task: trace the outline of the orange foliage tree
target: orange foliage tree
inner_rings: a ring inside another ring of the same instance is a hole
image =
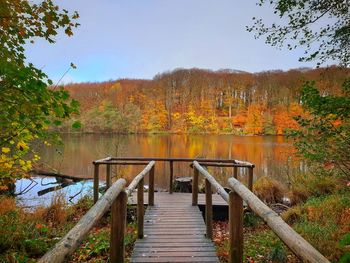
[[[283,105],[279,105],[275,110],[274,118],[274,122],[276,129],[276,133],[277,135],[281,135],[285,133],[287,129],[298,129],[299,125],[295,119],[295,117],[302,116],[303,112],[302,108],[299,104],[295,103],[291,103],[289,107]]]
[[[245,132],[248,134],[252,134],[256,135],[263,134],[264,121],[263,118],[263,107],[260,105],[255,104],[251,104],[248,108],[247,115],[247,120],[245,128]]]

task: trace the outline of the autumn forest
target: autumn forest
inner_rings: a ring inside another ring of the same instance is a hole
[[[321,95],[337,95],[341,93],[341,86],[350,70],[337,67],[313,69],[304,68],[291,70],[286,72],[277,70],[257,73],[249,73],[241,71],[229,70],[214,71],[198,69],[180,69],[156,75],[152,80],[143,80],[125,79],[96,83],[66,84],[65,89],[69,91],[72,97],[80,102],[80,115],[75,116],[58,129],[63,132],[78,132],[71,129],[71,123],[77,120],[82,124],[80,132],[147,133],[211,133],[215,134],[224,133],[242,135],[246,134],[253,135],[269,134],[283,135],[290,129],[298,129],[298,123],[294,118],[307,115],[300,103],[300,91],[305,81],[315,81]]]

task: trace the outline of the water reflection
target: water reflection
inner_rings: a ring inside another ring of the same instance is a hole
[[[69,203],[75,203],[84,196],[92,193],[92,181],[90,180],[87,181],[73,182],[70,180],[63,181],[59,178],[49,177],[42,177],[38,176],[30,179],[21,179],[16,182],[16,186],[15,195],[17,195],[16,202],[23,207],[31,208],[41,206],[46,206],[50,205],[52,201],[55,196],[60,196],[65,199]]]
[[[93,176],[93,170],[92,161],[109,156],[152,157],[184,157],[193,158],[197,157],[210,158],[237,159],[250,162],[256,165],[254,172],[255,179],[265,174],[285,183],[291,174],[304,170],[305,168],[300,161],[293,158],[294,149],[289,141],[280,136],[244,136],[246,137],[227,135],[104,135],[100,134],[80,135],[63,135],[64,146],[43,149],[41,153],[43,161],[63,174],[74,175],[87,178]],[[168,184],[169,168],[167,163],[160,162],[156,164],[156,188],[167,188]],[[132,179],[143,167],[113,167],[112,172],[115,176]],[[192,171],[188,163],[174,163],[174,176],[190,176]],[[232,173],[232,168],[209,168],[223,184]],[[105,168],[101,167],[101,178],[104,180]],[[244,172],[241,168],[240,173],[243,178]]]

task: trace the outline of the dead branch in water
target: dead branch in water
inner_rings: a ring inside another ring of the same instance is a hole
[[[74,182],[78,182],[83,180],[87,180],[94,179],[91,177],[82,177],[67,175],[59,173],[46,171],[42,170],[31,170],[30,173],[33,174],[37,175],[53,177],[57,177],[65,179],[69,179],[73,181]]]

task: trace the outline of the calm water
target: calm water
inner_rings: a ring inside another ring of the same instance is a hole
[[[93,177],[92,161],[109,156],[148,157],[178,157],[229,158],[247,161],[255,164],[254,174],[255,180],[261,176],[269,176],[283,182],[288,181],[288,176],[304,169],[302,163],[292,158],[293,148],[291,144],[285,137],[277,136],[244,136],[246,137],[227,135],[106,135],[102,134],[76,135],[63,135],[64,146],[47,148],[42,150],[41,154],[43,162],[65,174],[83,177]],[[168,164],[156,163],[156,187],[167,189],[169,171]],[[130,180],[139,172],[141,168],[123,166],[112,170],[113,174]],[[191,176],[192,172],[188,163],[174,163],[174,176]],[[211,168],[210,170],[223,184],[232,173],[232,168]],[[245,177],[244,171],[240,170],[241,178],[244,182]],[[102,166],[102,180],[105,173]]]
[[[302,162],[293,158],[294,147],[285,137],[277,136],[248,136],[244,137],[228,135],[106,135],[102,134],[78,135],[63,135],[64,146],[54,146],[42,148],[40,152],[44,166],[44,171],[53,168],[64,174],[88,178],[93,178],[93,168],[92,161],[109,156],[140,157],[173,157],[233,159],[248,161],[255,164],[254,175],[254,181],[262,176],[269,176],[287,184],[290,175],[304,171],[305,167]],[[28,207],[50,204],[53,197],[60,195],[64,196],[68,202],[75,202],[85,195],[92,193],[92,181],[88,180],[66,186],[52,177],[37,177],[32,180],[24,179],[16,182],[16,193],[23,193],[16,198],[21,205]],[[162,162],[157,162],[155,176],[156,189],[167,189],[169,178],[169,165]],[[142,167],[121,166],[112,168],[113,177],[122,177],[131,181],[136,174],[141,171]],[[209,172],[214,175],[219,182],[226,186],[227,179],[232,175],[232,168],[209,168]],[[192,176],[192,170],[187,163],[174,163],[174,176]],[[239,169],[239,177],[241,181],[246,182],[246,173],[244,169]],[[105,167],[101,166],[101,184],[104,184]]]

